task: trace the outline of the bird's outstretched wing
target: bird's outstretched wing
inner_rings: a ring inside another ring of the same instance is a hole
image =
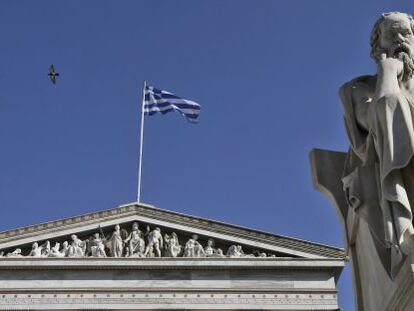
[[[56,72],[53,64],[52,64],[49,69],[49,71],[48,75],[50,78],[52,83],[55,84],[56,84],[56,77],[59,76],[59,73]]]

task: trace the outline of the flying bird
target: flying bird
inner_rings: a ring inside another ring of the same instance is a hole
[[[56,72],[53,64],[52,64],[49,69],[49,71],[48,75],[50,78],[52,83],[55,84],[56,84],[56,77],[60,76],[58,75],[60,74]]]

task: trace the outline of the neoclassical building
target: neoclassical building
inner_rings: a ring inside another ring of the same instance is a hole
[[[339,310],[336,285],[345,261],[344,250],[324,245],[160,209],[147,205],[133,203],[111,209],[16,229],[0,233],[0,310],[329,310]]]

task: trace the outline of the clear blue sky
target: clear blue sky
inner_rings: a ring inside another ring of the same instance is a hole
[[[0,230],[4,230],[112,207],[135,200],[137,182],[139,111],[143,79],[154,85],[198,102],[203,106],[199,125],[191,125],[176,113],[146,117],[143,182],[143,201],[161,208],[200,216],[280,234],[342,247],[341,228],[334,209],[322,195],[312,189],[308,153],[314,147],[346,151],[347,143],[337,91],[341,84],[357,75],[373,73],[376,67],[369,57],[369,35],[372,25],[381,12],[399,10],[414,13],[413,1],[256,1],[193,1],[10,1],[0,2],[0,200]],[[354,309],[350,274],[347,268],[341,277],[339,299],[345,311]],[[56,86],[52,86],[46,74],[52,62],[61,74]]]

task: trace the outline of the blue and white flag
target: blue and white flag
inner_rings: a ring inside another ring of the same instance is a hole
[[[144,107],[143,107],[145,115],[152,115],[158,112],[164,114],[169,112],[175,110],[182,114],[189,122],[193,123],[197,123],[199,121],[197,119],[199,115],[201,106],[197,103],[193,101],[181,98],[169,92],[162,90],[157,89],[151,86],[146,86],[144,93]]]

